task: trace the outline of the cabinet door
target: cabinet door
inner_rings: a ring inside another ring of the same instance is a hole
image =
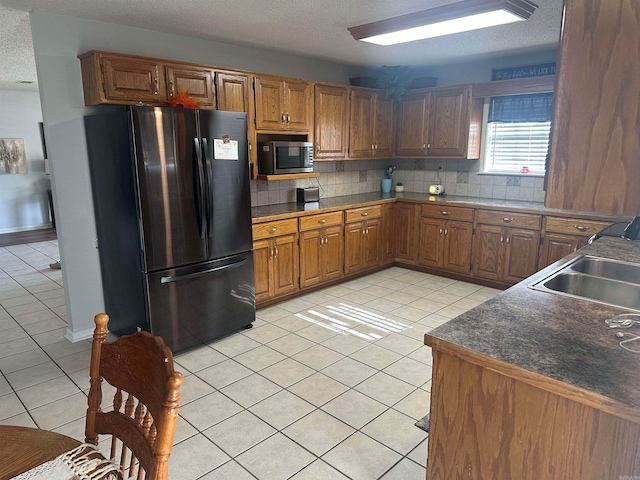
[[[287,81],[284,83],[285,93],[285,115],[286,117],[285,128],[290,130],[301,131],[310,131],[313,119],[313,105],[312,88],[311,83],[300,81]]]
[[[384,261],[394,259],[394,238],[395,234],[393,224],[393,220],[396,213],[396,203],[387,203],[382,206],[381,217],[382,218],[381,227],[382,245],[381,250],[382,260]]]
[[[470,88],[466,87],[451,87],[439,89],[432,91],[429,112],[429,134],[427,156],[461,157],[466,155],[469,124],[468,126]]]
[[[272,129],[279,130],[284,129],[285,114],[284,109],[284,84],[282,80],[265,77],[254,77],[255,97],[256,129]]]
[[[349,274],[360,270],[364,268],[363,253],[363,238],[364,226],[363,222],[356,222],[358,223],[347,224],[345,227],[344,254],[344,266],[345,274]]]
[[[272,249],[270,240],[258,240],[253,243],[254,274],[255,280],[255,298],[257,302],[270,298],[272,289],[270,286],[270,281],[272,276],[271,271],[271,265]]]
[[[324,242],[321,248],[321,263],[323,271],[323,281],[334,280],[343,277],[343,259],[344,251],[343,230],[342,226],[326,227],[322,232],[324,236]]]
[[[295,292],[298,288],[298,278],[299,274],[298,263],[298,255],[297,234],[276,237],[273,241],[273,246],[274,250],[273,261],[273,278],[274,284],[273,295],[277,296]]]
[[[103,57],[102,65],[105,97],[110,100],[125,100],[133,103],[140,102],[160,102],[164,97],[164,84],[158,63],[143,60],[113,57]]]
[[[395,258],[411,261],[415,260],[416,254],[415,241],[416,205],[400,203],[395,205],[395,213],[393,222],[394,254]]]
[[[372,268],[378,266],[380,263],[380,249],[381,233],[380,220],[378,219],[367,220],[365,227],[365,236],[363,247],[364,268]]]
[[[373,133],[375,92],[370,90],[356,89],[352,89],[351,96],[350,127],[350,138],[349,157],[354,158],[365,158],[373,156],[374,141],[372,135]]]
[[[393,134],[394,118],[393,99],[386,99],[384,93],[377,93],[375,103],[375,116],[373,136],[374,144],[374,156],[387,158],[393,156]]]
[[[349,91],[347,87],[316,84],[315,89],[315,150],[314,159],[339,158],[346,158],[348,149],[348,141]]]
[[[579,242],[584,238],[575,236],[550,233],[544,235],[537,268],[539,270],[549,265],[574,252],[580,247]]]
[[[216,91],[216,109],[224,111],[236,111],[249,113],[249,79],[247,74],[219,71],[215,73]]]
[[[415,92],[403,97],[397,116],[398,120],[396,136],[396,143],[395,154],[401,156],[425,156],[426,154],[428,123],[428,108],[429,92]]]
[[[189,67],[179,66],[168,66],[165,68],[167,87],[167,97],[169,101],[174,100],[179,92],[183,92],[188,93],[190,98],[199,103],[202,108],[213,108],[215,100],[212,71],[206,68]]]
[[[322,234],[321,230],[313,230],[300,233],[300,285],[302,289],[322,282],[321,261],[320,259],[322,246]]]
[[[540,237],[540,233],[527,230],[507,229],[505,237],[505,260],[503,272],[503,279],[512,283],[516,283],[528,277],[537,271],[538,250]]]
[[[504,239],[504,233],[502,227],[479,225],[476,231],[473,242],[473,274],[476,276],[496,280],[500,280],[500,274],[502,250]]]
[[[444,222],[436,219],[421,217],[419,227],[419,241],[418,264],[431,267],[442,267]]]
[[[469,223],[448,221],[445,225],[444,238],[443,267],[447,270],[468,274],[471,266],[471,256],[473,233],[473,226]]]

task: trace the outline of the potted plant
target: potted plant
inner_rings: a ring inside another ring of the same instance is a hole
[[[404,190],[404,186],[402,181],[398,181],[396,184],[395,191],[398,192],[403,192]]]

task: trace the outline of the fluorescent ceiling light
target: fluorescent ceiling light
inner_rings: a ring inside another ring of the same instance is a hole
[[[354,39],[385,46],[457,33],[525,20],[534,12],[538,6],[527,0],[465,0],[451,4],[355,27],[348,28]]]

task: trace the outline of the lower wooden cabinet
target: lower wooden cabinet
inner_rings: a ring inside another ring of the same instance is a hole
[[[393,256],[401,261],[414,262],[416,257],[415,233],[416,217],[417,208],[421,207],[417,204],[398,203],[395,206],[392,225],[393,247]]]
[[[388,262],[393,260],[395,256],[394,253],[394,239],[396,235],[394,228],[394,218],[397,212],[397,204],[395,203],[387,203],[382,205],[381,224],[381,260],[384,262]]]
[[[343,227],[339,225],[316,230],[300,232],[300,287],[304,288],[319,284],[323,282],[337,279],[343,277]]]
[[[344,264],[345,274],[349,274],[377,266],[380,262],[380,219],[378,218],[345,225],[345,246],[344,253],[345,259]]]
[[[469,223],[426,218],[421,218],[419,229],[420,233],[419,241],[418,264],[429,267],[438,268],[466,274],[470,273],[473,230],[473,225]]]
[[[255,298],[257,302],[295,292],[298,288],[298,237],[296,233],[268,239],[254,241]]]

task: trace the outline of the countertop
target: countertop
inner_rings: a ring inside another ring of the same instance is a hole
[[[528,201],[506,200],[450,195],[442,197],[419,193],[406,192],[400,193],[390,193],[374,192],[361,194],[326,198],[319,201],[317,208],[305,210],[305,204],[292,202],[262,206],[252,208],[252,217],[254,223],[300,216],[322,210],[327,211],[336,210],[369,203],[377,203],[399,199],[418,202],[425,202],[437,204],[452,204],[477,208],[520,210],[529,213],[547,214],[609,220],[613,222],[625,217],[588,212],[570,211],[545,207],[543,203]]]
[[[493,298],[428,333],[426,337],[429,344],[433,344],[432,339],[437,339],[524,370],[547,377],[590,394],[602,395],[602,403],[610,403],[614,411],[617,404],[625,410],[628,418],[638,419],[640,414],[640,355],[625,351],[620,346],[614,331],[605,325],[605,320],[621,313],[633,313],[633,311],[560,295],[533,290],[527,287],[579,255],[586,254],[636,263],[640,263],[640,241],[633,242],[622,239],[604,237],[544,269]],[[622,331],[640,334],[640,325]]]

